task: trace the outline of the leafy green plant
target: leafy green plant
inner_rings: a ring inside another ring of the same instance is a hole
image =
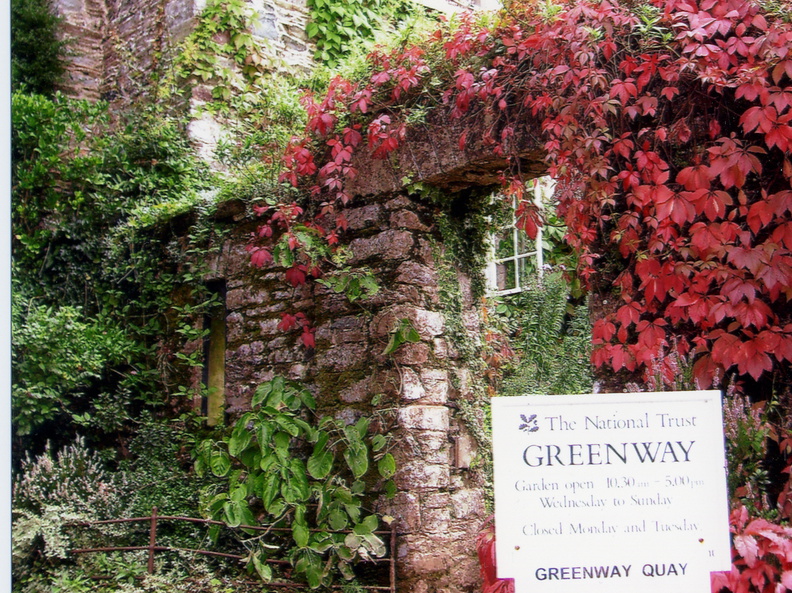
[[[106,104],[68,99],[59,94],[51,99],[17,92],[12,96],[12,188],[13,258],[18,267],[15,276],[23,281],[31,295],[62,304],[94,306],[95,300],[86,298],[114,267],[106,266],[108,251],[107,239],[113,229],[126,222],[136,209],[192,198],[193,204],[208,181],[206,168],[193,156],[183,128],[175,118],[148,110],[127,114],[113,131]]]
[[[231,429],[230,435],[220,441],[208,438],[197,446],[195,467],[198,473],[210,472],[228,482],[208,501],[207,510],[212,517],[224,520],[229,526],[258,525],[256,517],[263,514],[265,525],[288,525],[291,533],[290,542],[283,543],[296,573],[302,575],[312,588],[331,583],[336,568],[345,578],[353,578],[352,565],[357,559],[384,555],[384,543],[374,532],[380,523],[377,516],[363,512],[362,501],[373,455],[381,479],[390,480],[396,471],[395,461],[387,449],[388,440],[382,435],[369,436],[370,419],[362,418],[355,423],[346,425],[331,417],[323,417],[312,423],[305,419],[316,407],[313,395],[299,384],[277,377],[257,388],[251,403],[252,411],[242,415]],[[251,551],[250,562],[264,581],[273,577],[267,560],[274,548],[259,537],[257,546]],[[351,483],[343,476],[344,471],[351,473]],[[349,528],[351,533],[339,533]]]
[[[351,303],[361,298],[369,298],[375,295],[379,292],[379,285],[370,270],[364,269],[353,269],[348,267],[344,267],[327,274],[316,281],[337,293],[344,293],[347,298]]]
[[[129,492],[129,516],[148,516],[156,506],[160,515],[181,516],[195,516],[198,510],[200,489],[207,484],[207,479],[198,477],[192,470],[190,454],[196,438],[198,419],[187,413],[184,420],[172,420],[168,422],[144,414],[134,436],[128,443],[129,458],[119,462],[119,470],[125,476]],[[191,523],[175,522],[163,522],[158,528],[157,539],[160,544],[186,548],[193,547],[206,534],[201,527]]]
[[[726,444],[729,491],[733,498],[739,500],[755,517],[775,508],[769,503],[767,492],[770,480],[765,464],[767,456],[768,438],[774,430],[767,417],[768,410],[765,402],[753,405],[742,395],[731,389],[723,401],[724,425]]]
[[[122,328],[106,319],[86,319],[79,308],[66,306],[58,308],[39,305],[31,301],[23,301],[17,291],[12,302],[12,338],[14,346],[12,354],[12,370],[14,377],[12,392],[12,419],[17,435],[26,435],[62,415],[85,414],[79,407],[80,396],[90,391],[95,392],[108,369],[128,361],[137,351],[136,346]],[[85,422],[89,419],[83,415],[80,419]]]
[[[504,369],[504,377],[501,391],[503,395],[578,393],[592,392],[593,378],[589,361],[590,351],[590,330],[587,306],[571,307],[569,301],[570,289],[560,273],[546,275],[541,282],[537,281],[526,290],[517,294],[497,299],[495,310],[505,324],[504,331],[510,334],[509,345],[516,355]]]
[[[267,70],[272,61],[266,57],[252,34],[253,14],[251,6],[242,0],[209,0],[200,15],[197,25],[183,43],[175,62],[178,75],[183,78],[195,77],[203,82],[213,81],[212,96],[216,99],[226,101],[230,100],[235,88],[241,88],[245,79],[252,80],[259,74]],[[222,58],[230,59],[237,70],[228,67]]]
[[[203,201],[210,176],[193,155],[180,120],[151,107],[119,115],[112,125],[106,104],[15,92],[13,96],[13,178],[12,195],[14,307],[14,422],[17,436],[22,437],[57,422],[57,438],[70,439],[76,426],[91,427],[98,442],[101,433],[119,435],[143,406],[160,406],[175,389],[179,368],[200,361],[181,359],[168,351],[167,339],[184,334],[184,327],[196,333],[187,317],[201,315],[202,289],[197,262],[179,264],[176,251],[151,238],[157,226],[192,208],[199,222],[208,219],[208,207]],[[184,286],[181,295],[196,306],[178,311],[173,298],[176,285]],[[208,238],[205,222],[190,233],[194,249]]]
[[[306,28],[307,37],[314,39],[317,48],[314,58],[332,67],[337,66],[341,59],[357,45],[363,45],[374,40],[377,31],[388,28],[389,24],[403,21],[416,12],[425,13],[424,8],[408,0],[308,0],[307,4],[310,11],[311,21]]]
[[[279,74],[263,74],[249,80],[224,103],[215,105],[224,111],[227,135],[218,143],[214,158],[234,172],[229,181],[233,186],[235,178],[248,183],[258,182],[266,185],[266,190],[259,190],[256,194],[239,196],[238,190],[232,196],[246,198],[261,197],[266,194],[277,194],[279,190],[277,180],[281,167],[281,155],[283,148],[295,134],[305,127],[306,113],[299,101],[300,91],[290,77]]]
[[[390,338],[388,343],[382,354],[385,355],[393,354],[397,349],[405,343],[416,343],[420,341],[420,335],[412,325],[409,319],[401,319],[390,333]]]

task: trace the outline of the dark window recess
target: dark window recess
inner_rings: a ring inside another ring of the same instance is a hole
[[[207,394],[202,398],[201,409],[202,415],[206,417],[208,425],[213,426],[224,423],[225,417],[225,363],[226,341],[226,280],[217,280],[207,283],[207,288],[209,292],[217,296],[217,303],[204,317],[204,329],[209,331],[203,341],[204,363],[202,380],[207,389]]]

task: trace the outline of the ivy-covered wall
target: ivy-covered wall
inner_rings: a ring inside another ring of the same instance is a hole
[[[68,95],[89,99],[130,100],[153,91],[162,61],[172,58],[174,47],[195,28],[198,17],[207,5],[205,0],[53,0],[53,6],[62,19],[62,36],[71,40],[68,73],[61,86]],[[309,16],[305,0],[252,0],[248,3],[255,19],[253,34],[288,68],[309,69],[312,65],[314,49],[305,32]]]
[[[348,250],[346,265],[374,275],[380,290],[350,301],[346,294],[313,282],[293,288],[283,281],[283,270],[275,266],[261,270],[251,267],[245,247],[256,224],[241,202],[229,202],[219,209],[216,223],[228,231],[216,256],[209,260],[207,282],[226,284],[226,317],[225,396],[230,417],[246,412],[257,387],[277,374],[300,381],[314,393],[320,412],[350,423],[361,417],[373,418],[377,430],[389,434],[397,467],[394,493],[381,482],[368,485],[378,513],[394,517],[399,535],[398,550],[399,592],[475,591],[479,583],[475,538],[486,516],[485,471],[479,448],[481,418],[471,420],[468,410],[477,408],[482,392],[464,354],[480,340],[470,281],[447,261],[434,206],[420,198],[389,192],[355,201],[347,213],[349,231],[342,241]],[[309,316],[315,327],[315,348],[304,348],[297,328],[283,330],[282,313]],[[388,342],[405,319],[417,333],[417,342],[409,340],[388,354]],[[187,354],[205,348],[205,341],[187,344]],[[204,378],[197,369],[193,378],[196,388]],[[446,313],[464,311],[464,319]]]
[[[351,424],[361,417],[372,417],[375,430],[389,435],[397,467],[392,486],[381,480],[366,485],[374,511],[393,517],[398,535],[398,591],[421,593],[478,591],[480,582],[475,538],[487,515],[488,444],[481,406],[487,393],[483,385],[480,324],[475,281],[451,254],[445,209],[410,184],[425,181],[449,191],[495,184],[504,160],[475,161],[481,146],[472,140],[466,152],[458,154],[454,132],[443,122],[428,122],[429,128],[418,127],[406,148],[391,161],[359,161],[360,179],[350,191],[356,196],[344,213],[349,227],[341,239],[346,254],[337,265],[371,275],[380,289],[355,297],[314,282],[293,287],[283,281],[284,269],[273,265],[260,269],[250,266],[249,237],[259,226],[244,202],[234,200],[221,204],[215,217],[219,231],[204,280],[211,287],[220,287],[225,299],[225,342],[224,395],[226,413],[232,418],[248,410],[256,388],[277,374],[302,382],[316,397],[319,412]],[[205,7],[191,0],[111,0],[91,6],[56,0],[66,20],[79,21],[90,10],[96,14],[95,25],[102,32],[100,48],[96,36],[85,39],[82,56],[94,56],[100,83],[87,96],[102,94],[112,100],[130,100],[155,88],[150,76],[169,49],[195,31],[196,17]],[[303,37],[305,8],[301,2],[250,3],[259,20],[252,33],[271,41],[278,56],[293,65],[309,65],[312,49]],[[211,114],[194,119],[189,131],[211,152],[219,131]],[[191,80],[193,110],[204,107],[216,99],[215,69],[205,81]],[[316,344],[307,349],[297,325],[287,328],[283,313],[310,318]],[[185,344],[181,353],[195,361],[212,348],[205,337]],[[201,384],[213,384],[201,369],[191,375],[194,393],[205,393]],[[523,155],[527,171],[540,170],[539,154],[529,149]],[[223,45],[234,41],[220,30],[210,40]],[[194,320],[197,332],[210,326],[202,315]],[[391,348],[401,328],[405,332],[401,346]],[[534,146],[530,138],[521,140],[525,146]],[[466,199],[462,193],[448,204]]]

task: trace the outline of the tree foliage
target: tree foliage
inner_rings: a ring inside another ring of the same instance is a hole
[[[173,117],[146,109],[122,115],[112,124],[107,104],[69,99],[57,93],[52,97],[18,91],[12,96],[12,217],[14,378],[12,411],[16,435],[34,444],[43,431],[56,442],[72,438],[76,426],[93,428],[93,436],[115,434],[145,405],[162,404],[174,388],[168,376],[176,359],[164,342],[176,333],[173,288],[177,277],[176,262],[165,256],[166,246],[150,239],[156,224],[197,205],[199,190],[207,186],[206,169],[192,156],[182,129]],[[187,265],[179,277],[187,285],[196,285],[198,276],[188,276],[193,267]]]
[[[410,17],[416,14],[426,15],[425,8],[408,0],[346,0],[342,2],[331,0],[306,0],[311,19],[306,28],[307,36],[316,42],[315,59],[331,66],[337,66],[341,60],[353,50],[355,45],[372,43],[378,31],[387,28],[389,24],[397,26]]]
[[[16,90],[23,85],[28,91],[43,94],[52,94],[65,72],[64,59],[69,42],[57,37],[57,28],[62,19],[54,13],[49,0],[11,0],[11,60],[12,88]]]

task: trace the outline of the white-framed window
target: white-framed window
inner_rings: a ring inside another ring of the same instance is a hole
[[[515,221],[513,213],[511,224],[506,225],[492,236],[490,255],[486,272],[488,290],[492,296],[508,295],[523,291],[531,278],[542,278],[544,264],[543,251],[543,227],[538,227],[536,240],[530,240],[526,233],[515,226]],[[533,201],[540,210],[544,208],[554,193],[555,183],[549,176],[533,180]],[[512,214],[517,207],[516,198],[512,205]]]

